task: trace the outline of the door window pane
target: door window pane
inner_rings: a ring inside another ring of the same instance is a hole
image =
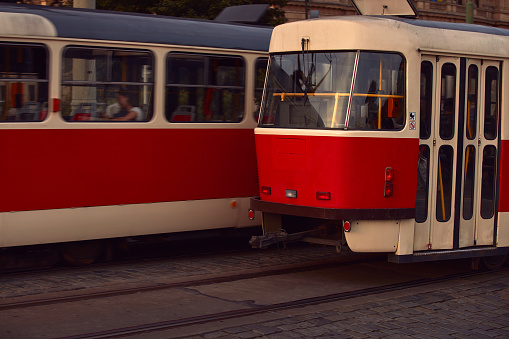
[[[426,145],[420,145],[419,152],[418,168],[417,189],[416,212],[416,221],[420,223],[427,221],[428,207],[429,169],[430,151],[429,147]]]
[[[0,121],[41,121],[47,116],[48,94],[48,75],[47,71],[48,59],[47,52],[44,46],[38,45],[6,44],[0,43]]]
[[[437,220],[442,222],[449,221],[451,214],[452,185],[453,175],[453,148],[448,145],[440,146],[438,158],[438,169],[436,214]]]
[[[466,135],[467,139],[472,140],[476,137],[477,110],[478,94],[478,67],[475,65],[470,65],[468,72],[467,95],[467,107],[466,130]]]
[[[465,166],[464,164],[465,171],[464,175],[463,212],[463,219],[468,220],[472,219],[473,213],[473,207],[475,187],[475,154],[476,150],[474,146],[468,145],[465,151]]]
[[[485,108],[484,131],[484,135],[486,139],[491,140],[495,139],[497,137],[498,125],[498,105],[499,107],[498,98],[498,68],[491,66],[486,69],[485,96]]]
[[[244,116],[245,66],[243,58],[235,56],[170,53],[167,60],[166,111],[166,119],[171,122],[241,122]]]
[[[481,217],[485,219],[490,219],[494,214],[495,181],[496,151],[496,147],[492,145],[489,145],[484,148],[483,155],[482,171],[481,202]]]
[[[420,96],[420,139],[427,139],[430,137],[431,131],[432,101],[433,75],[433,66],[431,62],[427,61],[423,61],[421,64],[421,73]]]
[[[456,95],[456,66],[451,63],[447,63],[442,66],[441,79],[441,89],[440,112],[440,125],[439,132],[440,138],[447,140],[452,139],[454,135]]]

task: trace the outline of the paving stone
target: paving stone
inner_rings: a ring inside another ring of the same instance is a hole
[[[326,334],[330,332],[330,330],[326,328],[320,327],[312,327],[314,328],[296,329],[295,332],[300,333],[308,337],[312,338]]]
[[[255,329],[252,330],[256,333],[259,333],[263,335],[268,335],[276,333],[282,332],[282,329],[275,327],[270,327],[261,325]]]
[[[248,339],[249,338],[254,338],[261,337],[261,334],[257,333],[253,331],[248,331],[244,332],[235,334],[240,338]]]

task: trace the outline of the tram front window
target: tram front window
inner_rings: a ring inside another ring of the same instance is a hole
[[[302,53],[271,55],[270,64],[259,124],[264,127],[329,129],[368,130],[401,130],[405,122],[405,60],[401,55],[394,53],[385,53],[354,51],[329,53],[323,52],[306,52]]]

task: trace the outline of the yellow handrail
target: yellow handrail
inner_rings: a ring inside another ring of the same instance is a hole
[[[282,101],[284,101],[286,97],[293,97],[316,96],[320,96],[327,97],[325,96],[344,97],[348,97],[350,93],[306,93],[308,94],[302,93],[289,93],[283,92],[281,93],[273,93],[274,97],[280,96]],[[401,95],[376,94],[353,93],[352,95],[356,97],[362,97],[385,98],[396,98],[400,99],[405,97]]]

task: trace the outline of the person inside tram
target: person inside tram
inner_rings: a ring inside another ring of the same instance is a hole
[[[121,88],[115,93],[118,107],[111,107],[114,105],[111,105],[106,109],[112,114],[109,118],[116,121],[134,121],[142,119],[142,112],[140,108],[134,106],[134,97],[133,93],[124,88]],[[116,108],[119,111],[114,112]]]

